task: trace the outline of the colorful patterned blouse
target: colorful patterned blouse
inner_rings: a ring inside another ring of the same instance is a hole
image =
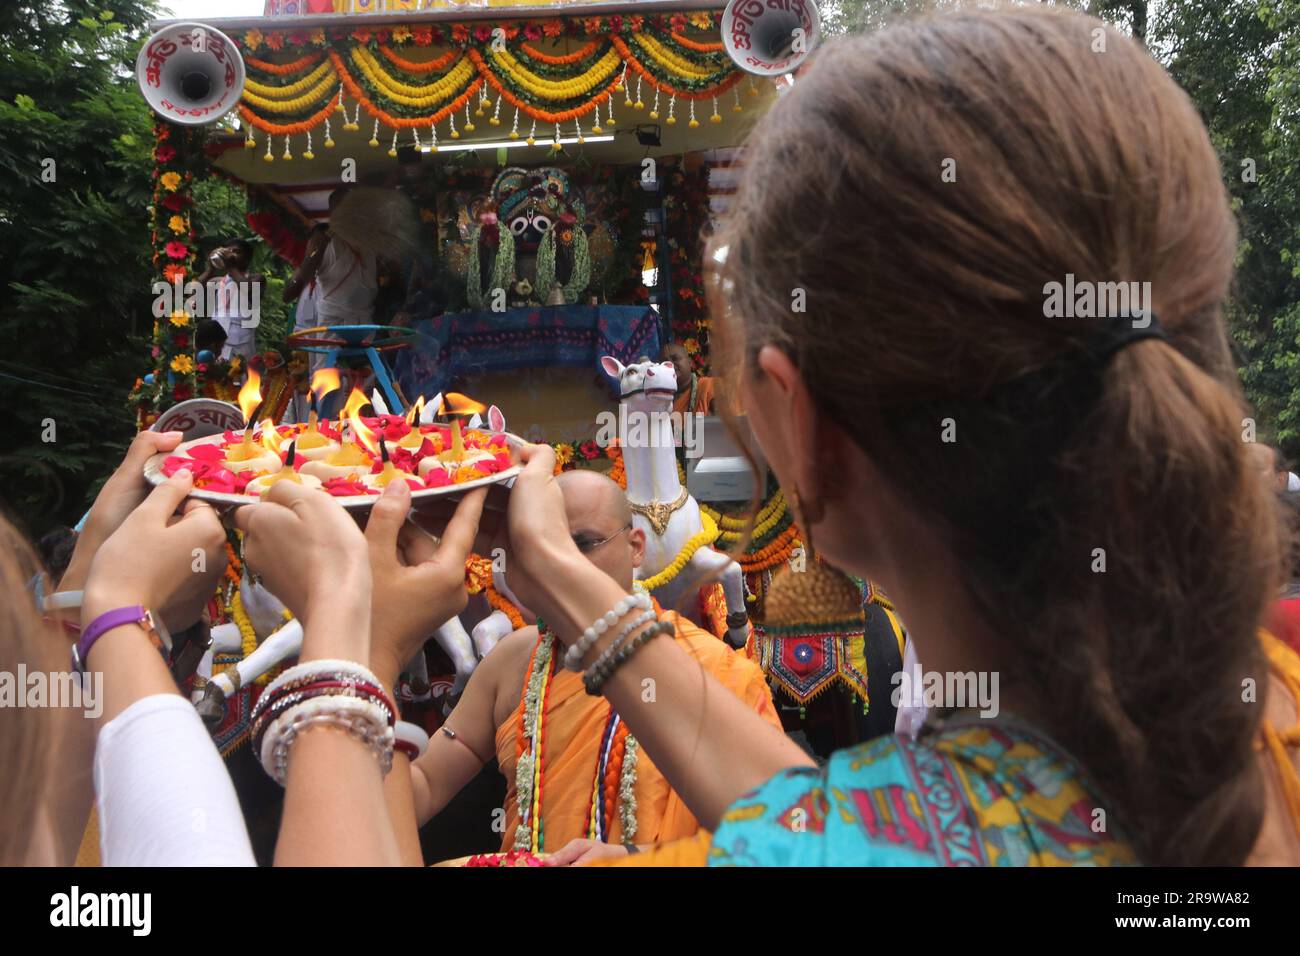
[[[766,866],[908,866],[1132,865],[1138,861],[1074,761],[1038,732],[1005,715],[995,720],[963,718],[942,722],[916,742],[890,735],[834,754],[825,767],[785,770],[729,808],[713,838],[709,865]]]

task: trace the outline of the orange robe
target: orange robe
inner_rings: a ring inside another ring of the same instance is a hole
[[[679,413],[691,412],[708,415],[715,396],[714,377],[697,377],[696,383],[694,407],[688,409],[687,406],[690,401],[691,391],[689,387],[674,397],[673,410]]]
[[[556,852],[573,839],[586,837],[601,735],[608,719],[610,704],[604,698],[587,695],[580,674],[559,668],[552,681],[545,718],[541,804],[542,851]],[[677,626],[677,641],[713,676],[776,727],[781,723],[762,669],[711,634],[671,611],[664,616]],[[635,788],[638,825],[634,840],[639,844],[670,841],[695,835],[701,826],[644,751],[638,750]],[[502,851],[512,849],[519,819],[516,782],[517,738],[523,703],[522,699],[495,734],[499,766],[507,782],[505,802],[506,820]],[[622,827],[617,810],[609,826],[608,843],[622,842]]]

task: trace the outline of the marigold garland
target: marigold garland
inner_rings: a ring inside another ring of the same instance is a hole
[[[632,52],[625,42],[617,36],[611,36],[611,41],[632,70],[640,76],[654,89],[689,100],[700,100],[712,98],[728,91],[746,75],[737,69],[732,71],[714,86],[701,90],[673,87],[659,80]]]
[[[620,81],[617,75],[603,91],[593,96],[589,102],[580,107],[561,111],[549,111],[532,106],[508,90],[492,72],[477,50],[470,50],[469,55],[485,81],[491,85],[506,101],[534,119],[547,123],[556,123],[565,122],[585,116],[599,104],[608,99]]]
[[[429,116],[413,118],[394,117],[373,103],[348,72],[336,51],[330,50],[329,55],[334,63],[347,92],[363,106],[369,114],[393,129],[402,129],[421,128],[439,122],[447,116],[463,107],[482,87],[482,79],[476,79],[470,85],[456,100]]]
[[[750,573],[771,568],[787,560],[801,539],[797,526],[792,523],[783,533],[766,546],[753,553],[741,556],[738,560],[743,572]]]
[[[409,60],[402,57],[385,44],[381,44],[378,48],[381,54],[391,63],[398,68],[409,73],[418,74],[442,71],[463,55],[462,51],[454,49],[450,50],[442,56],[432,60],[422,62]]]
[[[309,53],[298,59],[284,64],[278,64],[255,58],[245,54],[243,58],[246,66],[273,75],[287,75],[301,71],[321,61],[324,57],[324,53],[320,52]]]
[[[658,64],[670,72],[689,79],[706,80],[717,74],[719,70],[704,69],[679,57],[652,37],[645,35],[635,35],[632,40]]]
[[[539,637],[530,657],[517,732],[516,749],[516,796],[520,819],[515,832],[514,849],[541,853],[546,845],[541,817],[545,762],[545,745],[548,704],[557,669],[556,638],[539,620]],[[632,843],[637,832],[635,788],[637,763],[637,743],[611,706],[598,749],[586,830],[589,838],[607,841],[615,803],[619,804],[622,842]]]
[[[239,110],[241,117],[252,126],[266,133],[273,135],[285,135],[307,133],[325,120],[333,110],[334,106],[333,101],[328,101],[317,113],[305,120],[298,122],[283,124],[277,124],[266,121],[241,103]]]
[[[281,101],[267,99],[250,91],[244,91],[243,100],[270,113],[283,114],[297,113],[331,97],[335,85],[334,76],[325,76],[316,83],[315,87],[302,95],[289,100]]]
[[[395,131],[436,125],[484,91],[485,82],[530,119],[549,124],[576,121],[611,99],[629,68],[659,92],[692,101],[714,97],[728,90],[745,75],[723,56],[721,44],[698,41],[684,35],[685,28],[714,29],[720,20],[708,12],[697,17],[645,18],[638,15],[558,19],[524,24],[507,20],[498,24],[515,46],[501,50],[494,46],[495,27],[492,23],[454,24],[449,28],[420,26],[330,33],[334,48],[314,49],[284,64],[245,55],[247,66],[269,77],[288,77],[309,69],[310,73],[280,87],[250,77],[240,107],[241,115],[255,128],[272,135],[306,134],[328,119],[328,107],[293,122],[274,123],[257,112],[288,116],[314,107],[323,97],[334,110],[344,107],[335,79],[371,116]],[[243,37],[246,52],[264,45],[275,50],[326,45],[324,30],[290,32],[249,30]],[[401,55],[389,45],[406,41],[421,46],[449,42],[453,47],[431,61],[415,61]],[[551,54],[538,49],[531,40],[584,35],[591,38],[571,53]],[[383,60],[409,77],[449,70],[434,83],[424,86],[411,85],[384,69]],[[414,110],[443,106],[429,115],[411,116],[382,108],[379,99]],[[340,58],[341,49],[373,91],[368,96]],[[593,56],[598,59],[572,77],[555,73],[557,69],[590,62]],[[586,100],[563,110],[542,108],[541,102],[555,104]],[[531,71],[522,60],[541,66]]]
[[[699,42],[691,39],[673,30],[669,35],[673,41],[685,48],[696,52],[707,53],[716,53],[725,51],[725,46],[722,42],[713,43]]]
[[[560,55],[547,54],[537,49],[527,42],[520,43],[520,50],[530,58],[548,65],[566,65],[582,61],[594,53],[599,45],[598,41],[592,40],[578,50],[572,53]]]
[[[327,62],[321,62],[314,71],[286,86],[278,86],[259,83],[251,79],[246,79],[245,90],[259,96],[277,100],[281,100],[296,96],[319,82],[323,77],[330,76],[332,86],[332,65]]]
[[[474,554],[470,554],[466,561],[466,586],[468,594],[478,594],[491,587],[493,571],[491,559]]]
[[[462,58],[453,68],[433,83],[422,86],[413,86],[402,82],[384,72],[380,64],[362,47],[354,47],[350,53],[352,61],[375,87],[389,98],[400,104],[417,108],[427,107],[447,99],[471,79],[473,72],[472,65]]]
[[[502,611],[509,619],[512,630],[519,630],[525,626],[525,622],[518,608],[492,585],[488,585],[482,590],[490,606],[495,610]]]
[[[610,50],[590,68],[582,74],[562,80],[552,80],[537,75],[518,62],[508,50],[492,52],[492,58],[499,70],[532,95],[544,99],[555,101],[569,100],[588,93],[611,75],[618,72],[622,64],[616,50]]]

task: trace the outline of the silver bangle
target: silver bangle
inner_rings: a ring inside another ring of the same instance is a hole
[[[266,731],[259,756],[264,769],[281,786],[285,785],[290,748],[302,732],[315,726],[329,726],[344,730],[368,746],[378,759],[382,774],[387,774],[391,768],[395,731],[388,725],[386,710],[372,701],[348,696],[331,695],[301,701],[278,716]]]

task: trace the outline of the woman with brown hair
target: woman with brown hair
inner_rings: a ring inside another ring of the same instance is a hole
[[[1087,16],[1033,7],[951,13],[829,44],[750,135],[740,192],[710,245],[721,363],[810,543],[832,564],[881,584],[903,612],[927,673],[998,677],[997,717],[950,711],[915,742],[886,737],[836,755],[819,770],[785,737],[752,717],[668,642],[637,628],[612,652],[623,619],[594,627],[621,597],[570,545],[548,450],[532,448],[509,507],[510,586],[570,647],[713,837],[710,862],[770,864],[1235,864],[1252,859],[1300,861],[1300,788],[1280,742],[1264,770],[1253,749],[1268,706],[1275,720],[1294,722],[1294,701],[1270,670],[1257,628],[1283,574],[1277,500],[1256,476],[1240,437],[1245,409],[1220,314],[1232,271],[1237,236],[1215,153],[1190,101],[1140,46]],[[1118,282],[1151,291],[1124,307],[1054,315],[1048,295],[1061,288],[1112,290]],[[1270,644],[1275,668],[1295,667]]]

